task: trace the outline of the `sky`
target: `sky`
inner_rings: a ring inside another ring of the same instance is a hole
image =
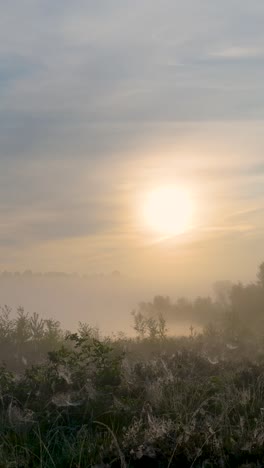
[[[0,0],[0,271],[62,271],[92,274],[119,270],[122,275],[160,286],[178,283],[193,290],[206,287],[214,280],[229,279],[246,281],[254,277],[258,264],[264,260],[264,134],[263,130],[264,114],[264,3],[258,0],[116,0],[56,0]],[[183,186],[193,199],[193,218],[186,232],[164,239],[151,231],[139,214],[145,195],[158,186]]]

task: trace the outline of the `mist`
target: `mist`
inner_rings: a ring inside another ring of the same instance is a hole
[[[151,301],[156,295],[165,296],[169,295],[174,300],[182,296],[193,297],[197,294],[204,294],[208,289],[208,294],[212,287],[199,288],[167,281],[165,286],[162,281],[152,280],[148,281],[124,276],[117,271],[108,274],[88,275],[82,276],[77,274],[55,273],[33,273],[29,270],[21,273],[3,272],[0,276],[0,305],[7,305],[15,310],[21,305],[29,313],[37,312],[44,318],[52,318],[59,321],[63,329],[76,330],[79,322],[84,322],[97,327],[105,334],[123,331],[129,335],[133,334],[133,329],[131,317],[131,312],[138,307],[138,303]],[[187,330],[190,325],[189,321],[186,329],[181,323],[181,330]]]

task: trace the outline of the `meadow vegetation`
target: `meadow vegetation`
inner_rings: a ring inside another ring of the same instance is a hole
[[[101,336],[100,331],[81,322],[76,333],[64,332],[57,321],[41,319],[36,313],[30,316],[21,308],[14,314],[6,305],[0,309],[0,353],[2,364],[0,370],[0,468],[53,467],[85,468],[92,467],[191,467],[195,468],[222,467],[263,467],[264,461],[264,264],[259,267],[257,282],[246,285],[218,284],[216,298],[201,298],[191,301],[181,299],[174,305],[168,298],[156,297],[151,303],[141,303],[132,314],[135,337],[128,337],[121,333],[109,337]],[[190,322],[190,336],[172,336],[168,333],[171,322],[187,318]],[[196,323],[203,326],[203,332],[195,332]]]

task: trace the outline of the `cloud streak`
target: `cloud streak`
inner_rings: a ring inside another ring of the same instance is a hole
[[[201,207],[201,225],[216,237],[223,231],[233,235],[262,228],[261,213],[263,202],[263,127],[264,113],[263,76],[264,5],[254,0],[249,5],[237,0],[224,0],[218,3],[207,0],[161,0],[109,1],[104,3],[80,0],[51,1],[15,0],[11,3],[0,2],[0,217],[0,245],[2,262],[21,265],[29,258],[39,266],[48,258],[57,256],[56,265],[67,264],[64,257],[70,249],[69,258],[74,258],[74,249],[79,262],[85,242],[91,243],[86,265],[89,270],[89,259],[94,256],[100,267],[114,259],[129,268],[132,254],[139,259],[145,244],[143,227],[134,223],[134,195],[155,184],[182,180],[195,189]],[[242,207],[249,211],[238,220],[225,220]],[[217,219],[223,212],[226,216],[221,222]],[[255,210],[254,220],[250,213]]]

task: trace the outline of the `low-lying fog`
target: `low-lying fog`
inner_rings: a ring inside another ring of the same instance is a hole
[[[144,301],[151,301],[156,294],[169,295],[173,299],[185,294],[189,296],[188,291],[184,291],[183,288],[177,288],[177,292],[173,287],[164,290],[156,285],[147,283],[143,284],[140,280],[126,278],[116,273],[109,275],[103,275],[82,277],[70,275],[54,274],[47,275],[27,274],[0,274],[0,305],[2,306],[6,304],[14,309],[20,306],[24,307],[25,311],[30,313],[37,312],[44,318],[53,318],[60,321],[63,329],[76,330],[79,321],[88,323],[93,326],[97,326],[104,333],[122,331],[128,334],[133,334],[133,320],[131,316],[132,310],[136,309],[139,302]],[[173,323],[173,333],[183,334],[188,333],[190,324],[185,324],[181,322],[178,326]]]

